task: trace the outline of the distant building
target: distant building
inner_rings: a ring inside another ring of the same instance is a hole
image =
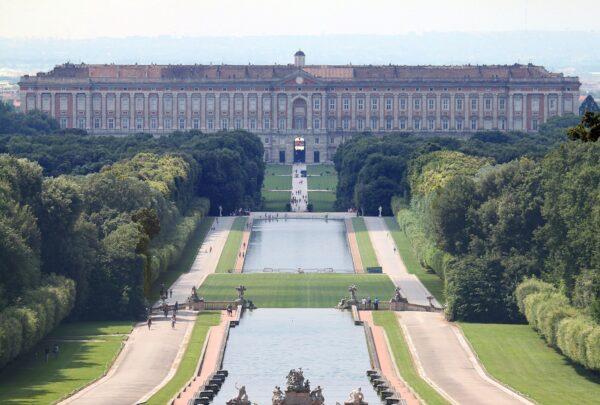
[[[588,95],[582,103],[579,108],[579,115],[584,115],[586,111],[587,112],[600,112],[600,108],[591,95]]]
[[[282,65],[61,65],[46,73],[22,77],[20,83],[21,105],[24,110],[40,109],[57,118],[61,126],[85,129],[92,133],[168,132],[195,129],[205,132],[234,129],[243,129],[259,134],[265,147],[265,160],[279,162],[304,159],[308,162],[330,161],[338,145],[353,134],[365,131],[376,133],[397,132],[413,132],[451,134],[488,130],[513,130],[534,131],[550,117],[577,111],[580,83],[577,77],[567,77],[535,65],[439,66],[306,65],[304,52],[298,51],[294,56],[294,64]],[[297,143],[305,143],[301,153],[294,153]]]

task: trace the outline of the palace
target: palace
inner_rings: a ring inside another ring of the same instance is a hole
[[[20,83],[21,108],[25,110],[39,109],[57,118],[62,127],[84,129],[93,134],[118,134],[144,132],[158,134],[181,130],[199,130],[203,132],[242,129],[259,134],[265,147],[265,161],[277,162],[304,161],[310,163],[331,160],[338,145],[355,133],[415,132],[445,134],[463,134],[481,130],[534,131],[550,117],[578,111],[579,78],[550,72],[543,67],[532,65],[437,66],[305,65],[305,53],[298,51],[294,56],[294,63],[286,65],[118,65],[62,64],[49,72],[23,76]]]

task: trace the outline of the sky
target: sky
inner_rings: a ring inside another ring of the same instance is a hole
[[[393,35],[406,33],[460,31],[466,32],[532,30],[599,30],[596,18],[587,18],[591,10],[597,10],[597,0],[319,0],[100,0],[0,0],[0,38],[47,38],[82,39],[102,37],[161,36],[165,35],[186,37],[217,36],[310,35],[366,34]]]

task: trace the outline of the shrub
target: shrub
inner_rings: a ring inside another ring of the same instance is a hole
[[[528,295],[535,293],[552,290],[555,288],[551,285],[541,281],[535,278],[527,278],[519,284],[515,291],[515,296],[518,308],[525,315],[524,300]]]

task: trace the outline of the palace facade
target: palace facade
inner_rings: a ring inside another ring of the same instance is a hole
[[[159,134],[194,129],[204,132],[241,129],[259,134],[265,147],[265,160],[275,162],[305,161],[309,163],[331,160],[338,145],[354,134],[366,131],[376,133],[397,132],[459,134],[485,130],[508,130],[534,131],[550,117],[577,112],[580,82],[577,77],[567,77],[536,65],[438,66],[305,65],[305,54],[299,50],[294,56],[294,63],[286,65],[76,65],[67,63],[56,67],[50,72],[23,76],[19,83],[22,110],[42,110],[57,119],[62,127],[84,129],[93,134],[118,134],[144,132]]]

